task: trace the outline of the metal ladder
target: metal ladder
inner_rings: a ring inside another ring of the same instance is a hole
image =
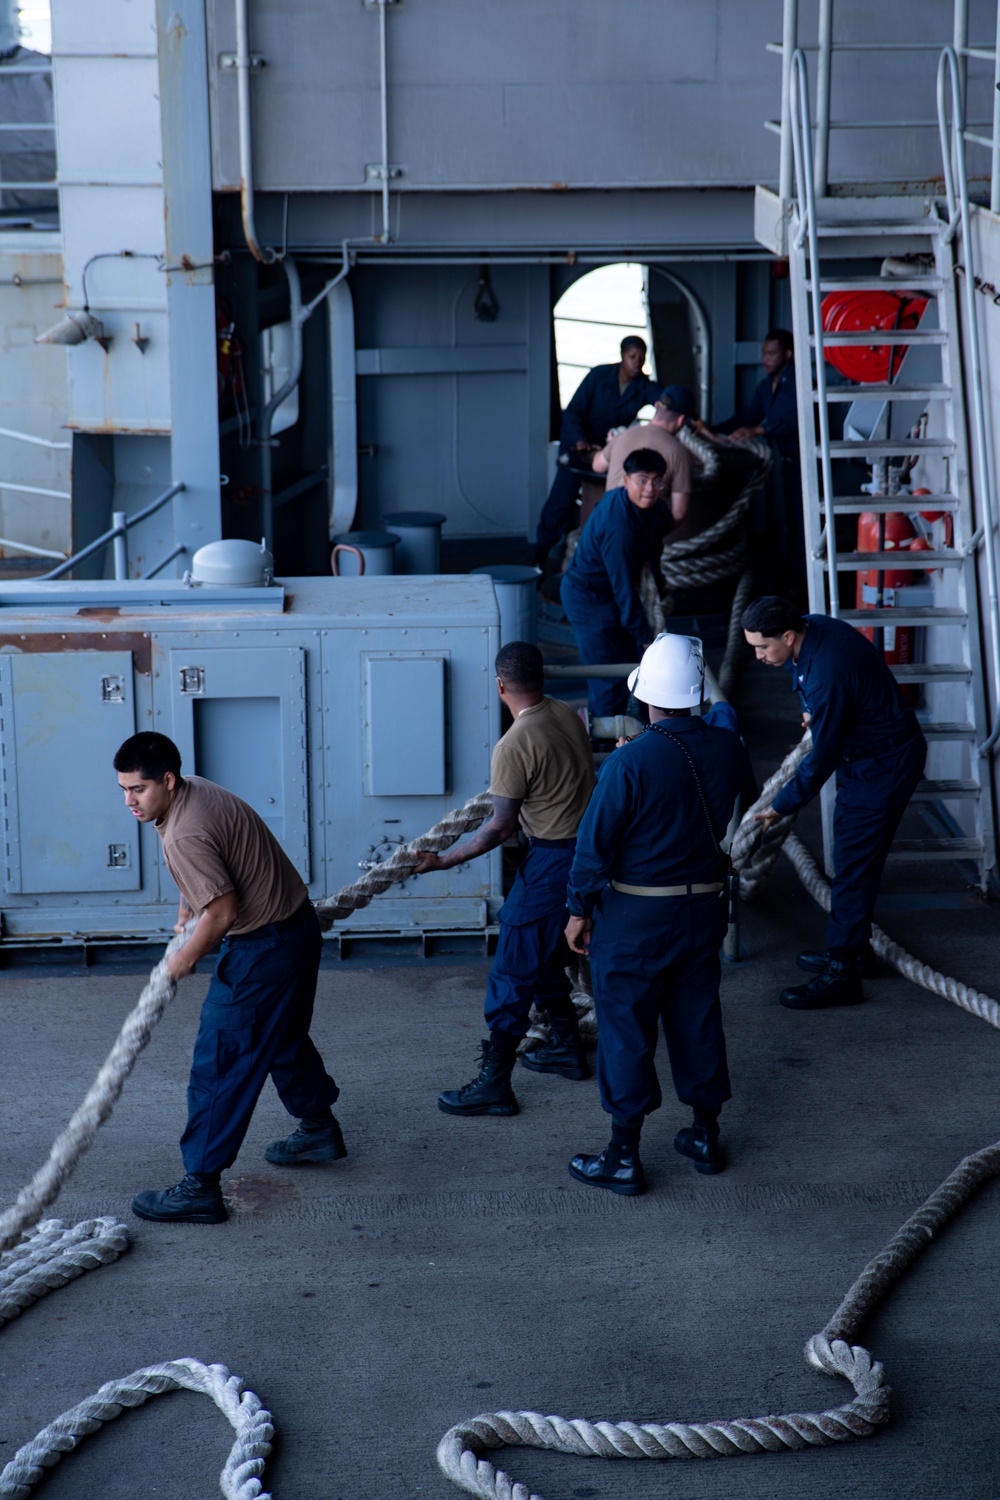
[[[976,749],[987,736],[987,706],[979,637],[979,595],[975,555],[978,541],[973,511],[956,285],[955,224],[921,199],[824,199],[819,209],[813,188],[807,75],[801,52],[795,54],[792,121],[798,194],[789,229],[790,280],[800,432],[804,521],[810,609],[865,627],[935,626],[935,648],[946,642],[941,659],[891,667],[900,684],[923,684],[933,710],[942,684],[952,684],[949,717],[921,723],[930,746],[929,761],[943,758],[936,745],[954,746],[947,758],[961,774],[924,779],[913,800],[936,805],[938,833],[895,840],[890,859],[973,862],[982,889],[995,862],[993,809],[988,760]],[[949,513],[953,523],[953,546],[933,551],[836,552],[835,518],[869,512],[912,512],[919,508]],[[895,289],[928,297],[928,308],[914,331],[824,334],[820,308],[829,291]],[[931,496],[838,493],[834,466],[852,458],[883,466],[915,454],[932,454],[946,461],[947,483]],[[864,609],[840,608],[834,579],[842,572],[941,569],[955,579],[950,588],[935,587],[933,603]],[[896,379],[884,385],[828,386],[824,346],[908,346]],[[862,437],[830,438],[830,405],[858,399],[884,403],[881,422]],[[869,272],[846,276],[830,263],[921,257],[929,272],[897,279]],[[829,782],[822,793],[824,856],[828,871],[833,869],[833,787]],[[940,435],[911,437],[914,415],[927,410]],[[937,603],[943,590],[952,594],[951,603]]]

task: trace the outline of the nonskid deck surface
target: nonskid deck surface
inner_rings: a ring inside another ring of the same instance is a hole
[[[54,1211],[69,1220],[116,1212],[134,1225],[134,1245],[122,1259],[33,1306],[0,1332],[0,1458],[103,1381],[159,1359],[187,1356],[228,1364],[273,1410],[279,1436],[266,1487],[287,1500],[445,1499],[456,1493],[435,1467],[434,1446],[449,1425],[476,1412],[522,1407],[574,1417],[650,1420],[738,1417],[839,1404],[845,1388],[807,1369],[801,1346],[826,1320],[860,1267],[962,1156],[1000,1136],[995,1100],[1000,1038],[982,1023],[894,976],[871,982],[861,1009],[794,1015],[775,1003],[798,947],[822,943],[822,921],[783,860],[762,899],[743,914],[752,962],[723,972],[734,1099],[723,1118],[732,1167],[714,1180],[699,1178],[671,1147],[685,1113],[670,1097],[643,1136],[650,1194],[627,1201],[574,1184],[565,1168],[574,1151],[600,1149],[608,1135],[594,1080],[579,1085],[517,1069],[518,1118],[455,1120],[436,1110],[436,1094],[474,1075],[485,967],[322,971],[314,1034],[344,1093],[338,1109],[351,1155],[328,1168],[296,1173],[267,1167],[262,1152],[287,1119],[268,1087],[238,1162],[223,1178],[233,1209],[227,1226],[158,1227],[130,1219],[133,1192],[177,1180],[187,1067],[204,980],[185,981],[102,1133]],[[837,1449],[669,1467],[509,1450],[500,1461],[547,1500],[649,1497],[834,1497],[993,1496],[996,1461],[997,1188],[988,1185],[886,1299],[864,1340],[886,1367],[895,1395],[892,1424],[878,1437]],[[100,972],[77,978],[13,971],[4,975],[3,1200],[28,1178],[91,1081],[140,985],[135,976]],[[123,1418],[87,1441],[44,1480],[46,1500],[136,1500],[168,1494],[211,1500],[231,1434],[210,1403],[177,1393]],[[954,902],[963,888],[952,870],[946,910],[897,901],[881,918],[891,935],[937,967],[994,994],[998,909]],[[783,685],[751,668],[743,688],[760,774],[769,770],[796,731]],[[888,889],[906,896],[905,868]]]

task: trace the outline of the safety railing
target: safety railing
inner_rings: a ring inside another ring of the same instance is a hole
[[[799,49],[793,54],[790,93],[792,139],[798,211],[798,224],[796,230],[796,248],[807,245],[814,343],[815,373],[825,537],[829,577],[829,612],[835,619],[839,614],[833,481],[826,366],[823,342],[822,297],[816,209],[817,197],[810,137],[811,131],[808,74],[804,53]]]
[[[14,76],[51,76],[51,62],[39,62],[4,66],[0,66],[0,80]],[[0,122],[0,132],[43,134],[55,135],[56,126],[54,120],[29,122]],[[37,181],[7,180],[1,185],[11,191],[56,191],[58,187],[58,177],[52,179]]]
[[[177,482],[155,500],[134,515],[128,516],[123,512],[113,512],[111,527],[56,568],[45,574],[38,581],[53,581],[63,577],[77,565],[109,545],[114,547],[114,576],[116,580],[128,579],[127,532],[153,515],[187,487],[183,482]],[[187,549],[181,544],[143,577],[151,578],[170,562]]]
[[[64,551],[45,548],[0,536],[0,549],[30,556],[63,560],[66,555]],[[15,430],[0,427],[0,437],[18,441],[50,450],[69,451],[72,444],[38,437]],[[0,491],[11,490],[20,493],[34,494],[68,500],[72,497],[66,492],[14,481],[0,480]]]
[[[993,455],[987,436],[978,320],[971,217],[964,146],[966,136],[960,66],[957,50],[949,46],[941,52],[937,77],[937,109],[948,217],[947,239],[961,231],[964,264],[964,295],[966,315],[967,405],[972,422],[979,475],[980,503],[975,541],[983,547],[989,597],[989,623],[994,676],[994,716],[990,733],[979,749],[980,756],[988,756],[1000,738],[1000,590],[998,584],[996,521],[996,491]]]
[[[939,54],[946,39],[924,40],[835,41],[833,37],[833,0],[819,0],[817,42],[803,44],[799,39],[799,0],[784,0],[782,42],[766,43],[767,51],[782,58],[781,120],[766,119],[764,127],[780,136],[779,195],[785,203],[793,197],[793,153],[792,60],[796,51],[817,54],[817,87],[813,173],[817,198],[827,197],[829,189],[829,148],[832,131],[935,130],[937,123],[933,118],[897,119],[830,118],[832,62],[835,54],[874,54],[882,61],[887,54]],[[1000,3],[997,8],[995,45],[969,45],[969,0],[954,0],[951,47],[959,64],[959,82],[963,100],[967,93],[967,74],[969,60],[993,63],[992,120],[962,123],[961,142],[991,151],[990,209],[1000,214]]]

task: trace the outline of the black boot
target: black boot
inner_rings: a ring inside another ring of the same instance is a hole
[[[160,1191],[146,1191],[138,1194],[133,1201],[132,1210],[140,1218],[160,1222],[217,1224],[226,1221],[228,1216],[222,1197],[218,1174],[197,1174],[189,1173],[176,1186]]]
[[[348,1154],[339,1123],[328,1109],[324,1115],[302,1119],[295,1131],[287,1139],[271,1142],[264,1151],[267,1162],[278,1165],[294,1165],[329,1162],[343,1158]]]
[[[798,967],[808,973],[822,973],[838,955],[830,950],[807,950],[800,953],[797,958]],[[860,978],[875,978],[881,973],[881,967],[879,961],[870,943],[865,943],[855,955]]]
[[[640,1195],[646,1191],[647,1185],[638,1152],[638,1144],[624,1145],[612,1140],[599,1156],[579,1154],[571,1159],[568,1170],[572,1177],[585,1184],[607,1189],[619,1195]]]
[[[680,1130],[675,1138],[675,1150],[692,1160],[697,1171],[705,1175],[713,1175],[725,1170],[726,1159],[720,1144],[718,1128],[695,1121],[693,1124]]]
[[[516,1058],[516,1051],[500,1051],[492,1040],[487,1039],[482,1042],[479,1073],[473,1081],[457,1090],[443,1092],[438,1098],[438,1107],[444,1112],[456,1115],[486,1115],[509,1116],[519,1113],[519,1107],[511,1085],[511,1075]]]
[[[808,1010],[859,1004],[865,1000],[856,961],[832,958],[826,968],[806,984],[787,988],[780,994],[780,1003],[787,1008],[799,1010]]]
[[[574,1081],[585,1080],[591,1076],[591,1070],[586,1060],[580,1039],[577,1019],[575,1015],[564,1017],[550,1017],[550,1039],[539,1047],[522,1055],[521,1060],[522,1065],[532,1071],[555,1074]]]

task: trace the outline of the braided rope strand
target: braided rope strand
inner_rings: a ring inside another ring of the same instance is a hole
[[[146,1366],[122,1378],[104,1383],[99,1390],[49,1423],[33,1440],[21,1447],[0,1474],[0,1500],[27,1500],[31,1489],[64,1454],[74,1451],[83,1437],[155,1395],[183,1388],[210,1397],[233,1426],[237,1435],[220,1477],[220,1487],[225,1500],[272,1500],[260,1481],[274,1434],[271,1413],[265,1409],[257,1396],[223,1365],[207,1366],[196,1360],[187,1358]]]

